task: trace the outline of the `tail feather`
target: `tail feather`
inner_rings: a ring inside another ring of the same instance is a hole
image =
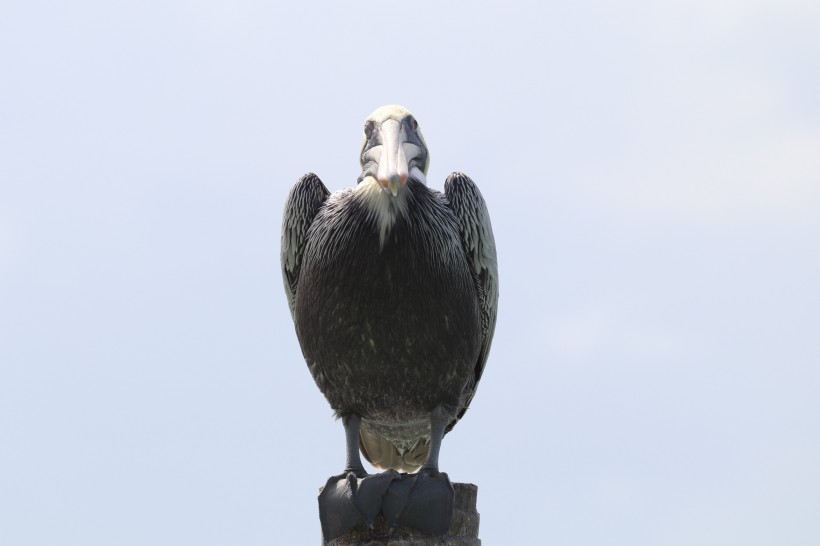
[[[406,449],[402,449],[390,440],[376,433],[361,428],[359,442],[361,452],[370,463],[375,467],[383,470],[390,469],[411,473],[416,471],[424,462],[428,453],[429,443],[420,439]]]

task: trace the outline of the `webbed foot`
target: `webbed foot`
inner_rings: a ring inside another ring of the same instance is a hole
[[[350,473],[329,477],[318,498],[319,506],[319,514],[323,535],[327,541],[346,532],[361,522],[361,516],[355,506],[354,497],[358,487],[356,474]]]
[[[382,500],[393,482],[401,479],[401,475],[392,469],[379,474],[360,476],[353,472],[330,477],[319,495],[319,512],[323,535],[326,541],[341,535],[362,523],[372,529],[374,520],[382,509]]]
[[[404,475],[402,482],[394,482],[387,492],[382,505],[382,511],[390,525],[391,533],[399,526],[409,526],[431,535],[441,536],[448,532],[453,515],[455,494],[453,487],[446,473],[442,473],[434,469],[423,469],[414,475]]]

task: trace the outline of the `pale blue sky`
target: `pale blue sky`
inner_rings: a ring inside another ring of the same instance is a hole
[[[820,32],[820,3],[805,1],[586,2],[534,3],[369,2],[286,5],[269,2],[11,2],[0,5],[0,540],[2,546],[133,546],[317,544],[316,489],[343,466],[343,432],[305,368],[287,309],[278,265],[279,227],[286,190],[302,173],[315,171],[332,190],[356,183],[362,120],[378,105],[401,102],[416,114],[431,151],[430,185],[440,189],[448,172],[459,169],[477,181],[490,207],[500,260],[501,300],[495,344],[473,408],[444,443],[441,464],[454,480],[478,483],[483,543],[652,546],[814,546],[820,542]]]

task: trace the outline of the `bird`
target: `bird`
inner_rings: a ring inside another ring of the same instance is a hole
[[[285,292],[301,350],[314,381],[345,428],[346,462],[340,481],[368,478],[359,453],[378,470],[438,477],[442,439],[464,415],[470,405],[487,363],[496,323],[499,289],[497,256],[489,212],[476,183],[458,171],[446,177],[443,193],[427,186],[429,151],[414,114],[401,105],[380,106],[366,118],[359,159],[362,170],[355,185],[331,193],[315,173],[304,174],[289,190],[282,221],[281,260]]]

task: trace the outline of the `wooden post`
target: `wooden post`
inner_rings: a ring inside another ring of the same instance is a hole
[[[323,546],[377,546],[381,545],[402,546],[480,546],[482,541],[478,538],[479,522],[479,515],[476,509],[477,491],[477,486],[473,484],[453,483],[455,494],[454,511],[449,531],[444,537],[432,537],[408,527],[399,527],[395,532],[388,536],[387,532],[388,528],[385,519],[380,515],[376,518],[373,531],[369,531],[364,525],[358,526],[347,533],[327,542],[322,541]]]

